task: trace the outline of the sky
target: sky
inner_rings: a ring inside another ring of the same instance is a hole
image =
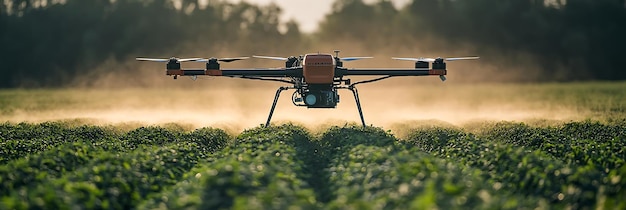
[[[281,19],[282,23],[292,19],[298,22],[300,27],[300,30],[307,33],[315,31],[319,22],[323,19],[325,15],[331,12],[332,5],[335,0],[226,0],[235,3],[243,1],[259,5],[265,5],[273,2],[280,6],[283,10]],[[390,0],[396,7],[400,7],[408,3],[411,0]],[[363,0],[366,2],[375,2],[379,0]]]

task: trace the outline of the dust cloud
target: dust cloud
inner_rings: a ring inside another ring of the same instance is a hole
[[[9,114],[2,115],[0,120],[14,122],[37,122],[79,119],[89,124],[104,125],[161,125],[169,123],[179,124],[188,129],[204,127],[217,127],[236,133],[265,123],[276,89],[281,84],[253,81],[240,82],[236,79],[221,78],[208,81],[170,81],[174,83],[187,83],[182,87],[167,87],[75,90],[61,90],[51,91],[48,99],[41,99],[37,103],[61,102],[44,108],[16,109]],[[477,121],[526,121],[538,119],[555,120],[576,120],[586,116],[581,111],[556,102],[549,104],[539,99],[533,99],[519,90],[502,85],[462,85],[440,82],[435,76],[422,78],[394,78],[375,84],[362,85],[359,89],[364,116],[367,124],[390,129],[401,127],[412,127],[436,122],[458,126]],[[353,96],[350,91],[340,90],[341,101],[336,109],[310,109],[294,106],[291,101],[291,91],[283,91],[271,122],[276,123],[292,122],[303,125],[314,130],[332,125],[361,124]],[[231,82],[242,86],[224,85]],[[410,82],[414,85],[403,85]]]
[[[66,98],[66,103],[35,110],[17,107],[9,114],[2,115],[0,120],[15,122],[36,122],[78,119],[91,124],[106,124],[157,125],[167,123],[181,124],[190,129],[211,126],[237,132],[265,123],[276,89],[283,84],[263,81],[253,81],[231,78],[211,78],[201,77],[194,81],[182,76],[177,81],[165,75],[165,63],[139,62],[129,57],[126,61],[109,60],[88,74],[78,75],[68,90],[53,91],[49,98]],[[525,95],[524,91],[502,85],[490,85],[494,82],[511,81],[520,78],[532,76],[533,62],[522,55],[499,55],[495,52],[491,55],[480,55],[482,60],[472,61],[448,62],[448,80],[442,83],[438,77],[416,77],[392,78],[375,83],[358,86],[366,124],[387,128],[417,124],[424,122],[440,122],[458,125],[474,121],[520,121],[536,119],[569,120],[583,118],[579,110],[557,102],[547,102]],[[446,47],[433,51],[426,47],[407,46],[403,48],[368,50],[358,43],[341,42],[333,44],[324,44],[315,49],[309,49],[302,52],[332,53],[333,49],[343,49],[340,56],[372,56],[376,58],[344,63],[345,68],[413,68],[413,62],[391,60],[390,57],[436,57],[477,55],[472,46]],[[361,124],[352,92],[340,89],[341,100],[336,109],[310,109],[293,106],[291,99],[292,90],[283,92],[272,119],[274,123],[292,122],[313,128],[350,123]],[[249,59],[242,61],[222,64],[222,68],[261,68],[282,67],[284,62],[259,59]],[[208,57],[222,55],[226,57],[260,55],[288,56],[292,54],[270,54],[254,52],[239,55],[222,49],[218,55],[203,56],[203,52],[187,53],[179,57]],[[502,69],[506,62],[494,62],[504,56],[514,56],[507,61],[518,64]],[[183,68],[204,68],[204,63],[183,63]],[[428,46],[438,46],[435,40],[429,40]],[[353,82],[371,77],[352,77]],[[46,98],[35,103],[47,103]]]

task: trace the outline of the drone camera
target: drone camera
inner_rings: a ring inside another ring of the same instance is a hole
[[[319,96],[315,94],[310,93],[308,94],[304,97],[304,102],[309,106],[313,106],[317,103],[318,99],[317,99]]]
[[[337,104],[339,101],[339,96],[336,90],[313,90],[315,91],[310,91],[303,96],[303,100],[307,107],[310,108],[335,108]]]

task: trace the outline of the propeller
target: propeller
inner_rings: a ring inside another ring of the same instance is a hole
[[[265,56],[260,56],[254,55],[251,57],[258,58],[266,59],[279,60],[286,61],[289,59],[285,57],[281,57]]]
[[[392,59],[397,60],[416,61],[429,62],[433,62],[437,59],[433,58],[408,58],[396,57],[392,57]],[[442,58],[446,61],[450,61],[465,60],[469,60],[478,59],[481,57],[475,56],[469,56],[467,57],[462,57],[446,58]]]
[[[250,57],[234,57],[230,58],[211,58],[205,59],[207,58],[201,58],[193,61],[200,62],[207,62],[212,59],[216,59],[217,61],[226,62],[231,62],[241,60],[247,59]]]
[[[339,58],[339,54],[340,50],[334,50],[335,56],[333,56],[337,59],[338,59],[343,62],[355,61],[356,60],[367,59],[374,58],[372,57],[342,57],[344,58],[340,57]]]
[[[433,68],[440,68],[445,69],[445,63],[441,62],[441,63],[435,61],[440,61],[444,60],[447,61],[468,60],[479,59],[479,57],[477,56],[469,56],[467,57],[463,57],[443,58],[422,58],[424,57],[416,58],[408,58],[396,57],[392,57],[392,59],[396,60],[415,61],[416,63],[416,68],[421,67],[428,68],[428,64],[427,64],[423,66],[419,63],[416,62],[436,62],[434,63],[433,64]],[[446,78],[444,75],[439,75],[440,79],[445,82]]]
[[[372,57],[343,57],[338,59],[340,59],[340,60],[345,62],[358,60],[367,59],[374,58]]]
[[[189,58],[179,59],[174,57],[165,59],[166,58],[147,58],[137,57],[136,60],[139,61],[144,61],[161,62],[168,62],[171,60],[176,60],[180,62],[196,61],[197,60],[202,58]]]

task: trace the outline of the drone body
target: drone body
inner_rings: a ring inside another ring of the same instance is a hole
[[[444,81],[447,73],[445,61],[478,59],[480,57],[443,58],[392,58],[398,60],[415,61],[415,68],[399,69],[381,68],[363,69],[350,69],[343,67],[343,62],[365,59],[372,57],[346,57],[341,59],[338,55],[339,51],[335,51],[335,55],[318,53],[307,54],[302,56],[281,57],[259,56],[252,56],[258,58],[280,60],[285,61],[285,67],[276,69],[221,69],[219,61],[228,62],[245,59],[249,57],[225,58],[212,58],[208,59],[196,58],[179,59],[175,58],[165,59],[137,58],[137,60],[146,61],[166,62],[166,75],[174,76],[175,80],[178,76],[220,76],[259,80],[283,82],[291,85],[278,88],[266,123],[268,127],[281,92],[285,90],[294,89],[292,101],[295,106],[301,106],[309,108],[335,108],[340,100],[338,89],[345,89],[350,90],[354,96],[363,126],[366,126],[363,115],[357,90],[355,85],[373,82],[397,76],[438,76]],[[180,63],[189,61],[206,62],[206,69],[182,69]],[[378,78],[351,83],[350,79],[343,78],[349,76],[382,76]],[[433,68],[428,68],[431,61]]]

